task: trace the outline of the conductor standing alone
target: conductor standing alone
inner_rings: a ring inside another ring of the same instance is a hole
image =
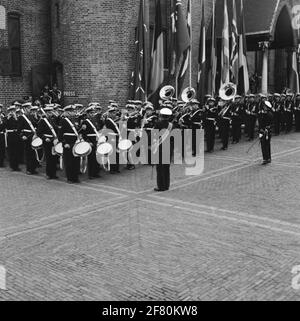
[[[159,138],[159,139],[154,146],[154,150],[151,150],[154,154],[159,151],[159,161],[156,166],[157,174],[157,187],[153,191],[160,192],[169,190],[170,184],[170,159],[169,155],[164,154],[166,153],[170,153],[170,149],[166,150],[163,150],[164,143],[169,137],[173,127],[173,125],[170,121],[172,115],[172,111],[168,108],[162,108],[160,112],[160,117],[154,129],[159,130],[162,135]]]

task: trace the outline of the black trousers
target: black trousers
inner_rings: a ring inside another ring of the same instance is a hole
[[[25,152],[25,158],[26,170],[31,173],[34,173],[36,170],[38,166],[38,162],[36,157],[36,153],[32,148],[31,143],[32,139],[30,138],[24,142]]]
[[[280,134],[281,120],[281,113],[279,112],[275,112],[274,115],[274,126],[275,134],[278,135]]]
[[[170,185],[170,165],[168,164],[164,165],[162,164],[158,164],[160,165],[156,165],[157,175],[157,185],[158,189],[164,191],[169,189]]]
[[[88,176],[91,177],[95,177],[98,175],[99,175],[100,170],[100,166],[97,161],[96,156],[96,147],[97,146],[93,145],[91,154],[88,157]]]
[[[17,170],[19,167],[20,161],[19,163],[20,157],[19,159],[20,147],[20,143],[19,136],[15,133],[8,133],[7,140],[8,147],[7,148],[9,161],[9,165],[12,170]]]
[[[80,170],[80,158],[73,155],[73,151],[72,150],[73,147],[72,144],[70,148],[64,148],[63,153],[63,158],[66,176],[68,181],[75,182],[77,183]]]
[[[300,111],[298,110],[296,110],[295,113],[295,117],[296,131],[300,131]]]
[[[237,119],[234,119],[232,122],[232,136],[233,142],[239,142],[241,138],[241,120]]]
[[[3,167],[4,166],[5,152],[5,135],[0,133],[0,167]]]
[[[285,117],[284,115],[285,123],[285,128],[286,132],[290,132],[292,130],[293,122],[293,113],[291,112],[285,112]]]
[[[270,161],[271,159],[271,134],[270,130],[268,130],[261,139],[261,147],[263,159],[265,161]]]
[[[53,143],[48,143],[44,142],[44,149],[46,165],[46,175],[51,178],[52,178],[56,177],[57,165],[57,156],[52,154]]]
[[[248,122],[248,131],[249,139],[254,139],[255,129],[256,121],[256,119],[257,121],[256,116],[252,115],[249,115]]]
[[[226,119],[222,119],[220,122],[220,129],[221,139],[223,147],[224,148],[228,148],[229,139],[230,131],[230,121]]]
[[[210,152],[214,150],[215,140],[215,136],[216,130],[215,125],[213,121],[207,121],[205,125],[205,132],[207,148],[207,151]]]

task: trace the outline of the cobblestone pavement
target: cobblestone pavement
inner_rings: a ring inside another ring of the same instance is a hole
[[[58,182],[46,181],[42,174],[36,177],[27,176],[23,173],[12,173],[6,169],[0,170],[1,213],[0,218],[0,264],[7,269],[7,290],[0,290],[0,300],[300,300],[300,290],[292,289],[292,269],[300,263],[300,135],[295,133],[273,138],[273,163],[266,167],[260,166],[260,155],[258,144],[247,153],[251,143],[244,142],[233,146],[226,152],[219,151],[205,156],[205,172],[200,176],[184,176],[184,167],[172,166],[172,188],[168,193],[156,194],[152,191],[155,181],[151,179],[152,167],[144,166],[130,172],[125,170],[119,175],[104,175],[100,180],[90,181],[83,177],[83,183],[77,186],[66,184],[63,178]]]

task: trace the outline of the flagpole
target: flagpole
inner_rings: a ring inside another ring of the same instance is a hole
[[[192,41],[193,34],[192,21],[192,2],[193,1],[189,0],[190,4],[190,36],[190,44],[189,63],[189,86],[191,89],[192,85],[192,48],[193,50]],[[201,0],[203,1],[205,0]]]

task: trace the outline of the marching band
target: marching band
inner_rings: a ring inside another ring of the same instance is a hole
[[[153,128],[170,130],[169,125],[173,128],[193,129],[193,140],[192,144],[193,156],[197,155],[197,148],[194,135],[197,129],[204,129],[207,147],[206,152],[212,153],[215,147],[216,135],[219,134],[222,144],[222,150],[228,149],[230,138],[232,138],[232,144],[240,143],[243,131],[249,141],[254,140],[257,123],[263,158],[263,164],[269,164],[271,160],[271,151],[270,144],[273,127],[275,135],[279,135],[281,131],[290,132],[295,124],[296,131],[300,132],[300,94],[289,93],[268,95],[258,95],[250,94],[243,97],[236,94],[236,86],[230,83],[221,88],[218,97],[206,96],[203,105],[195,97],[195,91],[191,88],[187,88],[183,93],[181,101],[174,98],[175,92],[174,87],[168,86],[161,89],[159,105],[154,107],[150,102],[129,101],[123,110],[114,100],[109,102],[108,108],[102,108],[99,103],[91,103],[85,107],[79,104],[63,107],[46,99],[47,91],[42,95],[42,105],[28,102],[21,104],[17,101],[6,109],[0,104],[0,167],[4,167],[4,161],[6,157],[12,171],[20,171],[20,164],[25,163],[27,175],[36,175],[39,167],[45,162],[46,174],[49,180],[58,179],[57,170],[64,168],[69,183],[79,183],[79,174],[87,172],[90,179],[100,178],[101,166],[112,174],[119,173],[119,153],[115,153],[116,160],[112,163],[110,157],[113,153],[113,147],[107,140],[98,133],[104,128],[110,130],[110,134],[118,149],[127,152],[127,170],[134,170],[135,166],[131,159],[129,151],[140,138],[137,134],[134,140],[125,139],[121,140],[119,123],[126,122],[128,134],[132,131],[145,130],[149,134]],[[163,191],[169,189],[170,179],[170,168],[160,163],[157,165],[158,183],[156,190]],[[149,163],[151,163],[151,157],[149,152]],[[55,88],[56,94],[60,92]]]

